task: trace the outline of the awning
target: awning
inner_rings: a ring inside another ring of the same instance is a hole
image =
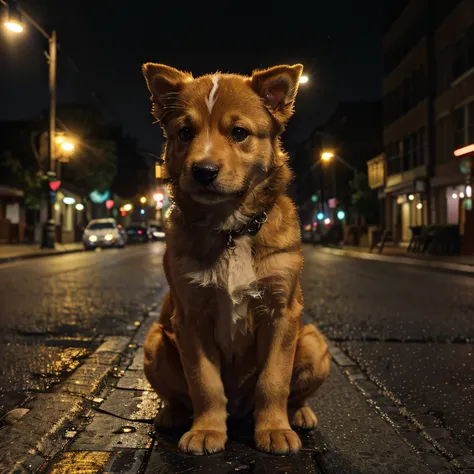
[[[24,197],[24,192],[20,189],[8,186],[0,185],[0,197],[16,197],[20,198]]]

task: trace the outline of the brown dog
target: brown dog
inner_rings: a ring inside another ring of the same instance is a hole
[[[165,297],[159,322],[152,326],[145,343],[145,374],[165,403],[155,422],[158,428],[180,426],[193,417],[192,427],[179,441],[180,450],[196,454],[214,453],[224,449],[227,438],[226,422],[228,414],[236,419],[254,412],[256,447],[266,452],[284,454],[297,452],[301,446],[300,437],[289,427],[311,429],[317,425],[316,415],[304,402],[329,375],[329,354],[324,340],[316,327],[302,324],[303,297],[299,281],[303,265],[298,218],[294,205],[285,193],[291,174],[278,139],[292,113],[302,65],[282,66],[256,72],[250,77],[220,73],[195,79],[191,75],[163,65],[147,63],[143,68],[153,104],[153,115],[160,121],[167,139],[164,157],[174,206],[166,228],[167,249],[164,258],[164,266],[170,289]]]

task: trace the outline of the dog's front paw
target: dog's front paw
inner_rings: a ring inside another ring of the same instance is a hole
[[[256,448],[260,450],[268,453],[281,455],[292,454],[296,454],[301,448],[301,442],[297,434],[292,430],[289,429],[285,430],[257,430],[255,433],[255,440]]]
[[[317,428],[318,421],[316,416],[313,410],[310,407],[305,406],[297,408],[295,411],[290,411],[290,424],[293,428],[303,430],[311,430]]]
[[[179,443],[179,449],[184,452],[194,454],[196,455],[211,454],[217,453],[224,450],[227,439],[227,433],[209,430],[191,430],[183,435]]]

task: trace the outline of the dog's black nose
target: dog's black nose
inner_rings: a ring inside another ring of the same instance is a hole
[[[214,163],[207,160],[203,160],[193,164],[192,168],[192,172],[194,179],[198,182],[203,185],[207,185],[213,182],[217,176],[219,171],[219,167]]]

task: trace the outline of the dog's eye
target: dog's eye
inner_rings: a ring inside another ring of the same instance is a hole
[[[178,135],[180,140],[184,143],[189,143],[194,137],[194,131],[192,128],[188,127],[184,127],[179,130]]]
[[[241,127],[234,127],[232,131],[232,138],[237,142],[242,142],[250,135],[249,131]]]

